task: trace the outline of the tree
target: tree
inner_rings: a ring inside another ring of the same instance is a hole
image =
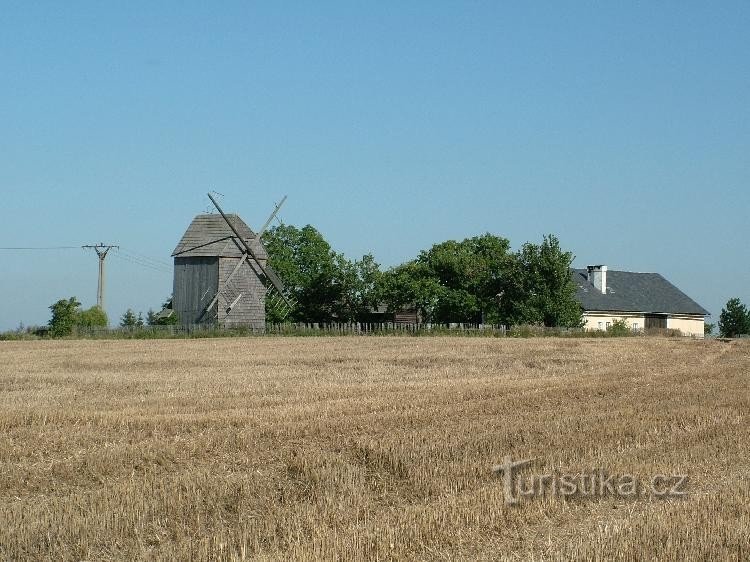
[[[81,304],[75,296],[68,299],[61,299],[49,307],[52,312],[52,316],[49,322],[49,334],[54,337],[66,336],[71,334],[76,323],[79,308]]]
[[[710,335],[712,334],[715,327],[714,323],[705,322],[704,325],[704,334],[706,335]]]
[[[746,334],[750,333],[750,314],[746,306],[741,302],[739,298],[732,298],[727,302],[726,306],[722,309],[718,323],[720,333],[722,337],[735,337],[742,334]]]
[[[143,325],[143,320],[141,315],[137,316],[132,309],[128,308],[121,318],[120,322],[120,326],[129,328],[138,327]]]
[[[434,312],[444,293],[444,289],[437,280],[431,274],[428,267],[423,263],[412,261],[393,268],[383,273],[380,283],[379,296],[391,312],[407,308],[417,308],[423,320],[429,322],[434,320]]]
[[[392,312],[407,307],[416,307],[424,320],[439,323],[461,322],[474,323],[484,322],[497,323],[501,320],[498,296],[509,281],[513,260],[508,240],[487,233],[483,235],[459,241],[452,240],[433,245],[429,250],[421,252],[417,259],[392,269],[382,275],[380,296]]]
[[[354,297],[358,314],[366,314],[379,306],[379,291],[383,274],[379,265],[371,254],[366,254],[361,259],[354,262],[354,266],[357,279],[356,291]]]
[[[392,269],[383,275],[381,295],[391,311],[408,306],[416,306],[425,320],[441,323],[462,322],[472,323],[543,324],[547,326],[581,326],[582,309],[575,299],[576,288],[569,271],[574,255],[562,250],[556,237],[546,235],[541,245],[526,244],[515,254],[510,252],[509,240],[488,233],[461,241],[448,241],[434,245],[428,250],[421,252],[417,259]]]
[[[78,312],[76,321],[76,325],[89,328],[94,327],[108,327],[108,318],[105,311],[98,306],[95,305],[88,309]]]
[[[279,276],[285,288],[298,303],[290,315],[291,320],[303,322],[353,321],[376,300],[376,289],[379,279],[379,266],[371,255],[365,256],[359,261],[352,262],[340,253],[336,253],[318,230],[309,225],[302,228],[282,224],[267,230],[262,237],[268,253],[268,263]],[[278,322],[283,319],[278,311],[269,306],[266,313],[270,322]]]
[[[435,245],[429,250],[421,253],[417,261],[427,266],[429,274],[445,289],[435,307],[435,322],[485,322],[496,323],[500,321],[498,296],[509,281],[513,262],[509,240],[487,233],[486,234],[466,239],[460,242],[448,241]]]
[[[541,245],[526,243],[516,255],[516,268],[513,282],[508,293],[504,295],[505,314],[513,324],[542,324],[549,327],[579,327],[582,322],[582,310],[575,298],[576,288],[571,276],[570,270],[574,254],[562,250],[557,238],[552,234],[545,236]]]
[[[49,334],[54,337],[66,336],[72,334],[76,327],[83,327],[87,328],[96,327],[106,327],[108,323],[107,313],[97,306],[93,306],[85,310],[80,310],[81,303],[74,296],[68,299],[61,299],[49,307],[52,312],[52,317],[49,322]]]

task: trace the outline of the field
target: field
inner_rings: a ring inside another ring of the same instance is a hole
[[[99,560],[144,559],[425,559],[641,559],[680,560],[710,558],[740,560],[750,557],[750,342],[695,341],[670,338],[534,339],[411,337],[255,338],[199,340],[0,342],[0,559]],[[507,504],[503,477],[491,469],[509,454],[514,460],[537,459],[519,478],[532,478],[534,474],[585,474],[599,469],[649,482],[657,475],[687,475],[686,496],[663,498],[650,493],[523,497],[514,505]]]

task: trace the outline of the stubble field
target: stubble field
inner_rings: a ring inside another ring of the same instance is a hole
[[[750,343],[648,338],[584,339],[400,338],[396,337],[268,338],[197,340],[0,342],[0,559],[97,560],[146,559],[380,559],[624,559],[747,559],[750,539]],[[503,479],[490,469],[507,455],[517,460],[536,458],[531,473],[578,474],[601,469],[647,482],[656,475],[689,475],[686,497],[663,499],[648,494],[630,498],[618,494],[522,497],[517,505],[506,505]]]

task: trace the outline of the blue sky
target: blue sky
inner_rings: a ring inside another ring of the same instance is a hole
[[[74,246],[104,241],[165,264],[152,269],[117,257],[108,258],[107,311],[114,322],[128,306],[145,312],[171,293],[170,253],[194,215],[207,210],[207,190],[221,192],[226,207],[257,227],[282,195],[290,196],[281,214],[286,223],[317,226],[337,250],[355,258],[371,251],[385,267],[405,261],[436,242],[490,232],[509,238],[515,248],[553,232],[577,256],[575,264],[604,263],[615,269],[660,272],[715,314],[734,295],[750,303],[750,262],[748,252],[750,193],[750,6],[747,2],[555,3],[451,2],[220,2],[37,3],[5,1],[0,16],[0,246]],[[0,251],[0,329],[47,322],[52,301],[75,294],[87,306],[95,303],[97,263],[93,253],[76,249],[55,251]]]

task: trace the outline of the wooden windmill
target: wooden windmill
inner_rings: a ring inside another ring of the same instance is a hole
[[[183,325],[209,323],[227,327],[245,326],[260,329],[264,329],[266,306],[276,311],[278,316],[285,318],[297,304],[284,288],[280,279],[267,263],[267,254],[260,238],[285,201],[286,197],[277,205],[261,229],[256,233],[237,215],[224,213],[212,194],[207,194],[219,214],[203,214],[195,217],[172,254],[175,261],[173,307]]]

